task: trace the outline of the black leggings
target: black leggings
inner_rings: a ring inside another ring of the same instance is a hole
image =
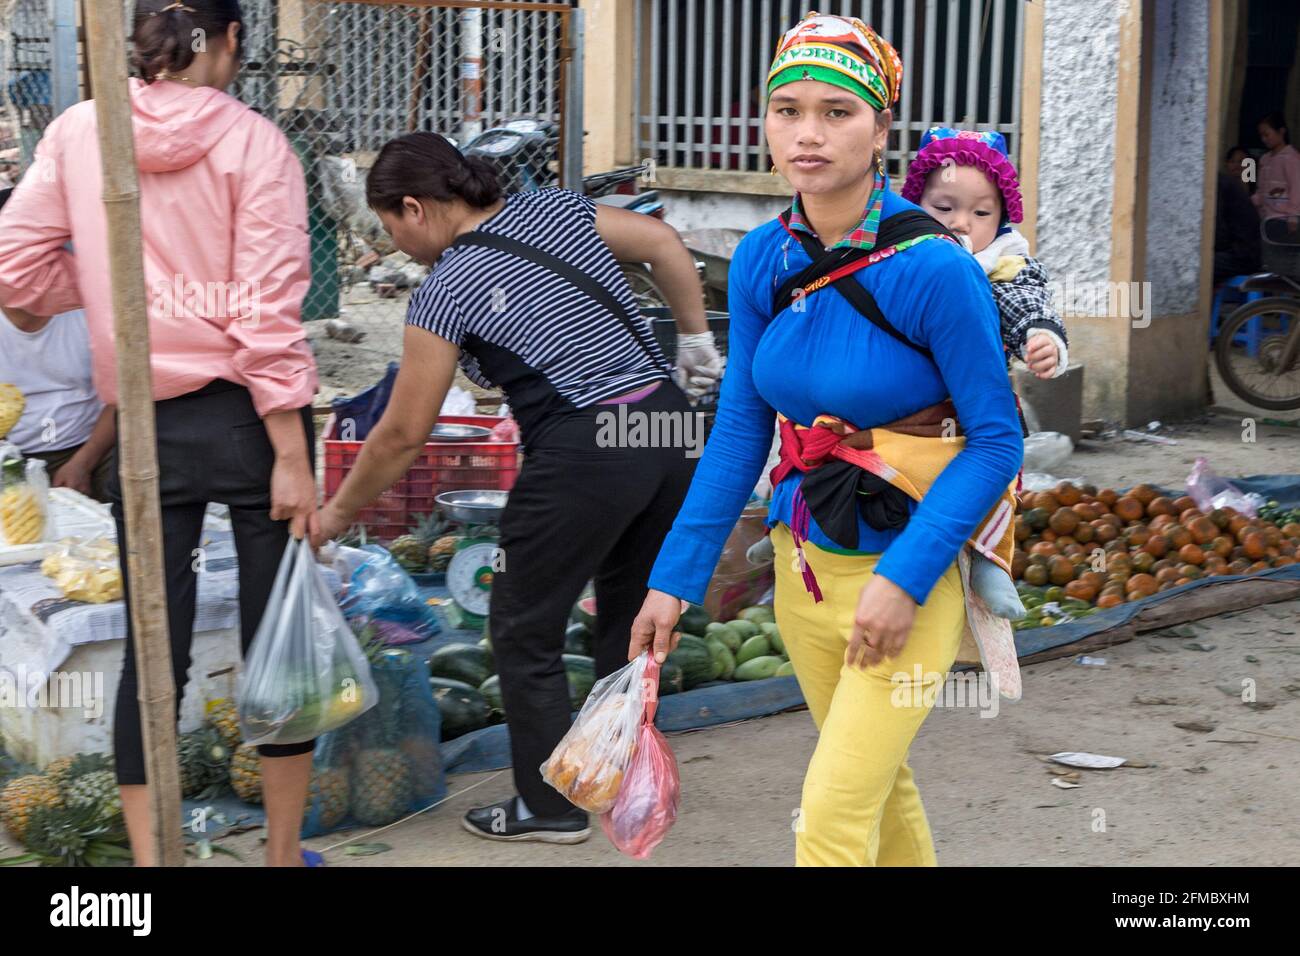
[[[539,445],[531,446],[502,518],[500,543],[505,569],[493,578],[489,628],[510,734],[515,784],[530,811],[540,816],[556,816],[573,809],[569,802],[541,779],[539,768],[571,725],[571,706],[562,656],[568,617],[585,584],[594,577],[598,616],[594,634],[597,677],[603,677],[626,664],[631,624],[646,597],[648,575],[687,491],[697,461],[682,447],[599,447],[596,440],[601,411],[617,416],[619,407],[606,404],[571,413],[558,422],[550,422]],[[665,381],[654,393],[627,407],[629,413],[665,413],[691,417],[691,426],[700,426],[681,390]]]
[[[163,559],[177,719],[190,665],[197,585],[193,551],[200,546],[205,507],[209,501],[228,504],[238,560],[242,652],[246,653],[263,615],[280,560],[288,540],[288,522],[270,519],[270,482],[275,453],[246,388],[220,379],[186,395],[155,403],[158,464],[162,522]],[[118,783],[124,785],[146,784],[133,631],[128,612],[124,659],[114,716],[114,749]],[[126,599],[131,599],[119,472],[115,461],[107,488],[117,529],[121,569]],[[299,744],[258,746],[259,753],[266,757],[293,756],[313,751],[314,741]],[[310,406],[301,409],[309,456],[314,460],[314,432]]]

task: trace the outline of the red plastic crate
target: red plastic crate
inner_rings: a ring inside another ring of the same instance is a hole
[[[519,464],[519,442],[429,442],[403,478],[368,507],[358,513],[355,520],[366,527],[369,539],[387,541],[407,533],[419,517],[436,511],[435,496],[445,491],[469,489],[510,490],[516,480]],[[332,416],[324,432],[324,483],[327,500],[336,493],[359,455],[363,442],[332,439],[335,423]],[[441,416],[438,423],[474,425],[492,428],[502,420],[496,416]]]

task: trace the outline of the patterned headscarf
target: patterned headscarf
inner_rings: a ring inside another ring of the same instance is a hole
[[[895,49],[860,19],[811,13],[784,35],[779,44],[768,77],[768,95],[784,84],[809,79],[830,83],[854,93],[878,110],[890,108],[898,101],[904,68]]]

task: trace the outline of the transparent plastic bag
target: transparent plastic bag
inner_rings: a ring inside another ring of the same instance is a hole
[[[49,483],[44,460],[23,458],[14,445],[7,444],[0,447],[0,544],[19,545],[38,543],[46,539],[49,510],[48,499]]]
[[[652,660],[646,668],[643,683],[642,720],[632,758],[612,808],[600,818],[603,831],[619,851],[634,859],[645,860],[664,839],[676,820],[680,803],[680,778],[675,757],[665,738],[653,724],[658,701],[657,686],[659,665]]]
[[[597,814],[605,813],[613,807],[637,742],[642,716],[649,654],[644,652],[626,666],[596,683],[570,729],[541,768],[543,779],[578,807]]]
[[[60,541],[56,550],[46,556],[41,564],[41,572],[55,583],[67,599],[89,603],[104,603],[121,599],[124,595],[117,547],[113,541],[100,537],[85,541],[70,538]]]
[[[352,572],[346,596],[340,605],[348,618],[365,617],[375,621],[384,620],[398,624],[424,638],[439,634],[441,629],[434,611],[426,602],[413,578],[393,557],[389,551],[378,545],[365,545],[360,550],[369,556]]]
[[[245,742],[252,744],[284,744],[305,742],[350,722],[375,705],[379,697],[367,660],[317,566],[307,539],[289,541],[282,558],[265,612],[253,640],[239,684],[239,718]]]
[[[1056,472],[1070,460],[1074,449],[1073,443],[1068,436],[1060,433],[1049,432],[1033,432],[1023,440],[1024,455],[1023,460],[1023,469],[1027,472]]]
[[[1231,508],[1248,517],[1255,517],[1259,507],[1263,502],[1261,496],[1251,493],[1244,493],[1235,486],[1215,473],[1205,457],[1197,457],[1186,483],[1187,492],[1199,509],[1205,512],[1220,508]]]

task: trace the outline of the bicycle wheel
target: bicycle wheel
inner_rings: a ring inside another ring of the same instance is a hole
[[[620,263],[621,270],[633,293],[638,306],[643,309],[648,308],[661,308],[669,306],[666,297],[652,277],[650,271],[645,265],[638,263]]]
[[[1273,297],[1249,303],[1232,312],[1222,323],[1215,346],[1216,365],[1225,383],[1236,395],[1253,405],[1272,410],[1290,410],[1300,408],[1300,299]],[[1249,322],[1260,321],[1257,355],[1250,355],[1247,347]]]

